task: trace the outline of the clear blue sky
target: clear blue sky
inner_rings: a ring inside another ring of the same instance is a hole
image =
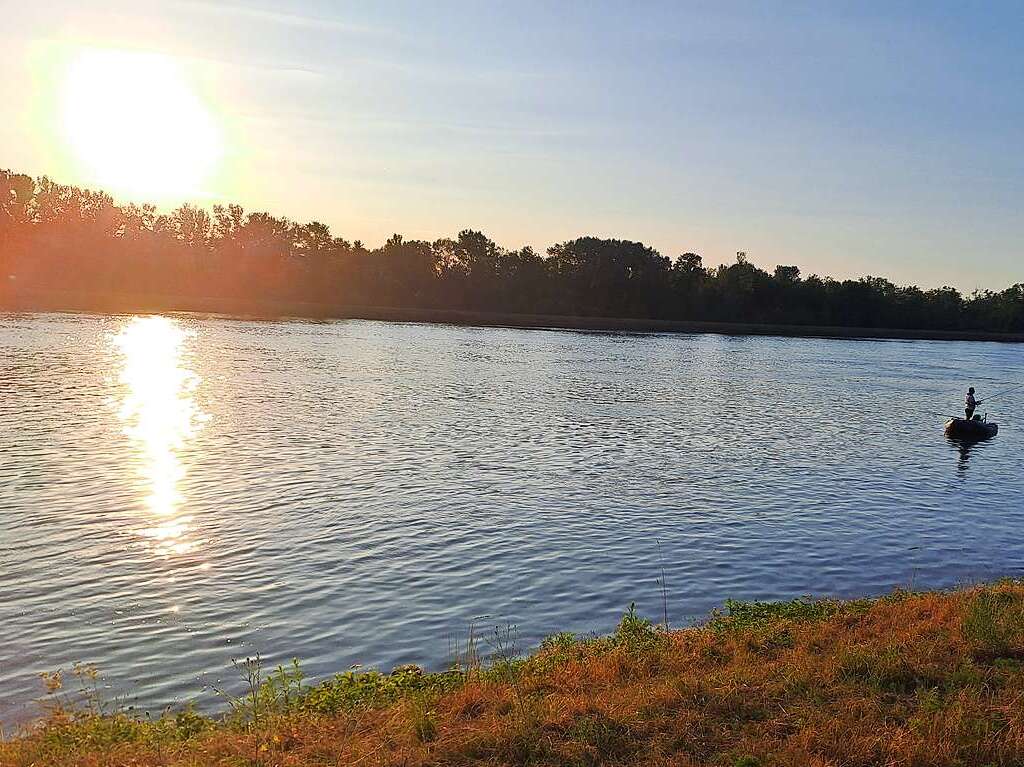
[[[782,263],[841,277],[871,274],[924,285],[1001,288],[1024,279],[1021,212],[1024,132],[1024,3],[795,3],[306,2],[288,4],[191,0],[156,3],[38,1],[6,13],[0,40],[13,75],[0,84],[0,97],[18,114],[28,114],[41,86],[36,70],[51,52],[80,45],[157,51],[177,58],[198,73],[228,131],[224,169],[207,186],[201,201],[232,200],[302,220],[323,220],[339,235],[376,244],[395,231],[429,240],[468,227],[481,229],[505,246],[546,245],[586,233],[642,240],[669,256],[696,250],[709,264],[732,260],[738,249],[766,268]],[[0,124],[0,165],[63,178],[56,151],[30,135],[28,119]],[[90,183],[87,174],[68,171],[77,183]]]

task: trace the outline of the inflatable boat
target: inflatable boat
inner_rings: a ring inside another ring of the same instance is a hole
[[[979,416],[975,416],[972,420],[961,418],[951,418],[945,425],[945,433],[947,437],[965,440],[979,440],[991,438],[998,433],[998,424],[984,420]]]

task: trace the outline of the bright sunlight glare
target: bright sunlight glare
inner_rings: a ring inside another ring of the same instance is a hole
[[[139,531],[144,538],[154,541],[155,552],[163,555],[187,553],[195,546],[188,538],[191,518],[180,514],[178,508],[182,501],[180,485],[185,476],[185,468],[179,454],[206,418],[193,397],[199,378],[184,364],[186,340],[192,335],[175,321],[159,316],[132,318],[113,339],[123,358],[120,379],[125,393],[120,415],[125,424],[125,432],[134,442],[139,453],[141,477],[150,491],[146,501],[152,516],[148,526]]]
[[[75,158],[95,183],[109,190],[163,201],[202,194],[202,186],[222,157],[222,139],[219,126],[189,82],[182,67],[170,57],[156,54],[86,48],[70,58],[64,75],[61,96],[63,134]]]

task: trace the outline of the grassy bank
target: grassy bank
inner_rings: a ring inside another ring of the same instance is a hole
[[[1020,765],[1024,759],[1024,585],[1013,581],[949,593],[897,593],[881,599],[844,602],[804,601],[777,604],[733,603],[704,626],[667,632],[628,612],[614,635],[602,638],[552,637],[532,656],[517,659],[501,631],[489,642],[490,660],[479,663],[481,644],[469,647],[457,669],[436,675],[405,667],[390,675],[347,673],[316,686],[304,686],[296,666],[263,674],[253,661],[240,667],[253,684],[222,719],[207,719],[186,711],[142,721],[122,713],[103,713],[89,694],[75,706],[56,702],[47,721],[0,746],[0,764],[21,767],[59,765],[586,765],[609,764],[692,765]],[[91,672],[78,670],[88,692]],[[64,680],[49,679],[56,697]]]
[[[20,291],[16,294],[0,295],[0,311],[41,312],[72,312],[114,314],[166,313],[181,312],[258,319],[300,319],[333,320],[357,319],[486,327],[581,330],[603,332],[672,333],[836,338],[1024,342],[1024,335],[992,332],[717,322],[491,312],[381,306],[336,306],[303,302],[244,301],[221,298],[202,299],[155,295],[126,296],[93,294],[85,296],[57,291]]]

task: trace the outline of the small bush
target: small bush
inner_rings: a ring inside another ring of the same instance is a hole
[[[632,649],[642,649],[661,642],[665,636],[651,621],[637,614],[635,603],[631,603],[629,610],[624,614],[619,623],[613,638],[614,644]]]
[[[580,641],[574,633],[566,631],[557,633],[549,636],[543,639],[540,645],[540,651],[550,651],[555,652],[568,650],[574,648]]]
[[[384,674],[378,671],[348,672],[338,675],[306,691],[299,705],[300,711],[322,714],[330,714],[362,707],[373,707],[386,705],[412,693],[430,692],[439,693],[451,690],[460,685],[464,679],[462,672],[454,671],[426,674],[418,666],[403,666],[393,670],[391,674]]]
[[[176,731],[176,735],[179,740],[187,740],[200,734],[209,728],[212,724],[210,720],[196,713],[191,705],[174,715],[174,726]]]

